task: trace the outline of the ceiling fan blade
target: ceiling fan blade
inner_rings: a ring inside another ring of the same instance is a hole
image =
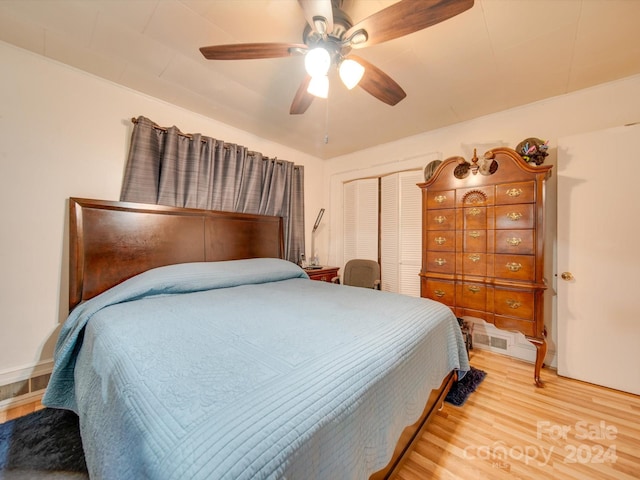
[[[356,39],[350,46],[354,48],[361,48],[381,43],[413,33],[448,19],[465,11],[473,6],[475,0],[402,0],[366,18],[352,27],[345,33],[344,38],[349,39],[363,29],[366,34],[366,40],[358,42]]]
[[[390,77],[380,69],[360,57],[350,54],[347,58],[354,60],[365,68],[363,76],[358,85],[370,94],[388,105],[394,106],[407,96],[404,90]]]
[[[333,30],[333,13],[331,0],[297,0],[303,10],[305,18],[312,30],[321,34],[326,33],[331,33]],[[325,19],[326,31],[324,32],[320,31],[316,23],[315,19]]]
[[[314,99],[313,95],[307,92],[308,85],[311,80],[311,76],[306,75],[297,91],[293,101],[290,108],[290,114],[294,115],[297,114],[303,114],[308,108]]]
[[[303,53],[309,48],[303,44],[277,43],[246,43],[240,44],[221,45],[201,47],[200,50],[204,57],[210,60],[231,60],[254,59],[264,59],[286,57]]]

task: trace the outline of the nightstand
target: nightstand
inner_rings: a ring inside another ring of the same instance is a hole
[[[307,273],[311,280],[330,282],[333,278],[338,276],[339,267],[323,266],[319,268],[304,268],[305,272]]]

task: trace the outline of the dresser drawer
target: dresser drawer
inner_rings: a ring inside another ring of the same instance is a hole
[[[494,318],[494,324],[497,328],[507,330],[513,330],[518,331],[525,335],[530,336],[535,336],[535,322],[533,321],[495,315]]]
[[[455,205],[455,190],[435,191],[430,191],[428,190],[426,194],[427,198],[427,208],[432,209],[453,208]]]
[[[442,281],[429,279],[422,279],[421,286],[421,296],[427,298],[441,302],[451,307],[455,306],[455,286],[453,282]]]
[[[496,229],[528,229],[534,227],[534,210],[532,204],[517,204],[513,205],[495,206],[495,225]]]
[[[497,230],[495,233],[495,252],[503,254],[517,254],[532,255],[534,252],[534,230],[530,229],[525,230]]]
[[[481,311],[486,311],[487,287],[483,284],[470,283],[467,282],[459,284],[457,295],[458,301],[457,305],[466,308]]]
[[[427,243],[426,248],[430,251],[455,251],[455,231],[427,231]]]
[[[487,273],[487,254],[485,253],[466,252],[461,254],[462,258],[462,269],[463,274],[468,275],[485,276]]]
[[[438,252],[428,251],[426,255],[427,262],[426,267],[427,271],[439,273],[454,273],[455,269],[455,253],[451,252]]]
[[[428,211],[426,227],[429,230],[454,230],[456,226],[455,223],[455,209],[436,209]]]
[[[511,183],[496,185],[496,204],[503,205],[508,204],[531,203],[535,202],[535,184],[532,182],[525,182]]]
[[[483,186],[477,185],[472,187],[461,188],[456,191],[456,204],[457,208],[464,207],[495,205],[495,188],[493,185]]]
[[[495,277],[500,278],[514,280],[533,281],[535,277],[534,264],[534,257],[527,255],[514,255],[496,254],[494,263]]]
[[[494,292],[494,310],[496,314],[506,316],[517,317],[521,319],[533,320],[534,314],[534,296],[533,292],[508,290],[496,288]]]
[[[466,252],[487,252],[487,233],[486,229],[472,229],[470,230],[463,230],[463,250]]]
[[[474,206],[472,207],[467,207],[463,209],[464,215],[464,229],[487,229],[487,207],[479,206]]]

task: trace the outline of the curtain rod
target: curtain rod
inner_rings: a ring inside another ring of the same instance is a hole
[[[258,152],[252,151],[246,151],[250,155],[262,155],[264,159],[269,160],[273,160],[277,161],[277,157],[271,159],[265,156]],[[159,126],[154,123],[153,126],[154,129],[167,133],[169,128]],[[188,138],[192,140],[194,135],[189,134],[181,133],[183,132],[178,131],[178,135]],[[138,119],[132,116],[131,121],[134,125],[138,123]],[[223,148],[228,149],[230,148],[229,144],[223,141]],[[202,143],[205,143],[205,140],[201,140]]]

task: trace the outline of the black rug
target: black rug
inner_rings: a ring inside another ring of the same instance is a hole
[[[478,386],[484,379],[486,375],[484,371],[471,367],[471,370],[459,381],[455,381],[445,399],[447,402],[456,406],[462,406],[471,394],[475,391]]]
[[[39,478],[88,478],[79,430],[78,417],[73,412],[57,409],[46,408],[0,425],[0,479]]]

